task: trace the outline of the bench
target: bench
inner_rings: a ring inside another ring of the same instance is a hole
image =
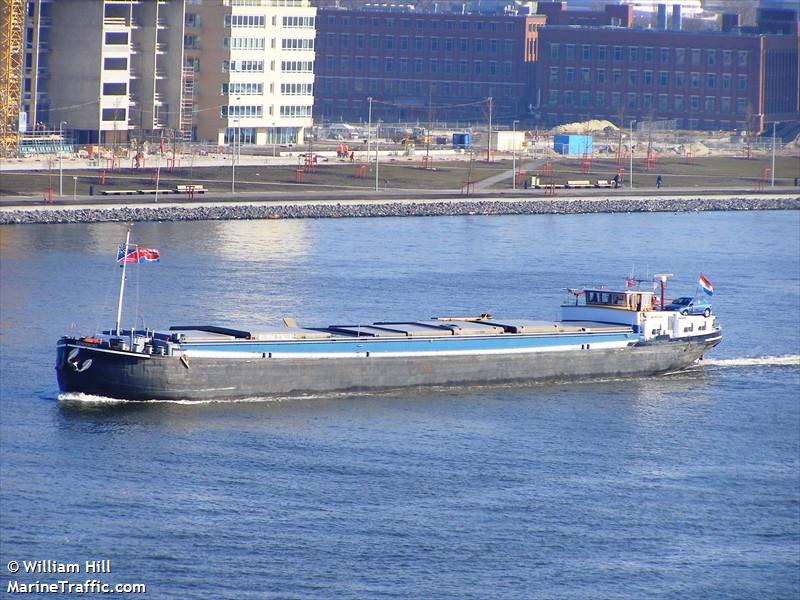
[[[608,180],[598,180],[594,187],[601,188],[609,188],[613,187],[613,182]]]
[[[204,193],[208,190],[201,185],[193,184],[186,185],[176,185],[176,193]]]
[[[136,190],[103,190],[100,194],[107,195],[134,195],[140,192]]]
[[[591,181],[587,180],[567,180],[565,187],[570,188],[581,188],[592,187]]]

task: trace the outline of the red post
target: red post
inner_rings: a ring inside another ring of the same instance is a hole
[[[355,177],[358,178],[364,178],[366,177],[367,169],[367,165],[363,164],[360,164],[356,166],[355,173]]]
[[[305,172],[303,168],[297,168],[295,171],[295,182],[296,184],[303,183],[304,179],[304,172]]]
[[[106,174],[107,174],[105,170],[102,170],[99,175],[99,184],[101,185],[105,185],[106,181]]]
[[[53,203],[53,190],[52,186],[48,186],[45,190],[45,198],[48,203],[51,204]]]

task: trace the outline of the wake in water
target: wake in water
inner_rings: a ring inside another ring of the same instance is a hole
[[[727,367],[773,366],[800,366],[800,355],[784,355],[778,356],[745,357],[728,359],[704,359],[698,364],[702,366]]]

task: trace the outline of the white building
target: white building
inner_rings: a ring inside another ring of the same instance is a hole
[[[184,46],[185,56],[184,113],[192,115],[193,139],[224,145],[236,139],[238,143],[265,145],[302,143],[305,129],[312,126],[313,87],[314,81],[315,8],[306,0],[190,0],[186,7]]]

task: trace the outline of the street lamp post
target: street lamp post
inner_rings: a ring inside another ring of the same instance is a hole
[[[77,180],[78,178],[77,176],[73,176],[74,185],[73,190],[73,201],[77,200],[76,199]]]
[[[629,182],[629,186],[632,190],[634,186],[633,177],[633,150],[634,146],[633,141],[633,130],[636,120],[631,120],[630,127],[630,170],[629,174],[630,178]]]
[[[775,161],[776,139],[776,122],[773,122],[772,143],[772,151],[771,174],[771,187],[775,187]]]
[[[375,170],[375,191],[379,191],[379,137],[376,131],[375,148],[376,146],[376,154],[375,163],[376,161]],[[377,124],[378,131],[379,130],[381,123],[380,119]]]
[[[59,199],[63,199],[63,127],[66,123],[66,121],[60,121],[59,126]]]
[[[367,98],[369,104],[368,113],[367,148],[366,147],[367,162],[369,162],[370,151],[371,131],[372,106],[372,96]]]
[[[231,183],[231,193],[235,193],[235,176],[236,154],[236,139],[238,136],[237,128],[239,120],[238,118],[231,120],[234,125],[231,129],[230,127],[233,137],[231,147],[232,174]],[[236,97],[236,110],[238,111],[240,97]],[[232,108],[229,104],[229,117]]]
[[[512,122],[512,189],[516,190],[516,126],[519,121],[514,119]]]

